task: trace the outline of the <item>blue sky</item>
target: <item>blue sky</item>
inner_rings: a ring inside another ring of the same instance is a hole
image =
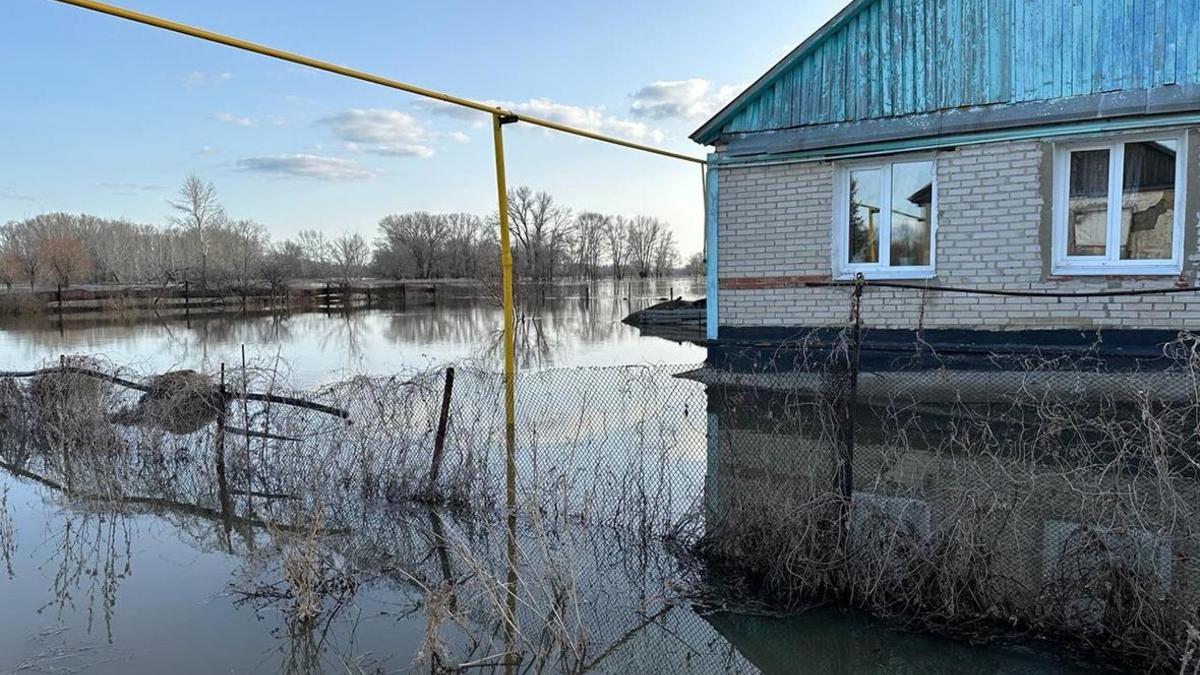
[[[55,209],[163,223],[177,186],[190,171],[214,182],[231,216],[258,219],[278,238],[308,227],[373,236],[376,222],[387,213],[415,210],[490,212],[495,202],[490,133],[486,117],[419,103],[417,98],[44,0],[7,0],[2,15],[0,141],[0,222]],[[705,151],[686,137],[712,110],[754,79],[841,8],[842,0],[705,2],[675,0],[594,2],[410,2],[403,0],[124,0],[124,6],[462,96],[512,105],[521,110],[699,156]],[[698,167],[535,129],[509,127],[506,136],[510,183],[548,190],[575,209],[658,216],[672,222],[685,255],[700,248],[702,220]]]

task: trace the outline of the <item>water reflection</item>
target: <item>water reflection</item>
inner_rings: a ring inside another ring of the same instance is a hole
[[[816,615],[782,622],[698,608],[681,576],[681,553],[658,535],[696,502],[704,457],[704,389],[661,368],[526,372],[520,388],[526,446],[519,461],[520,519],[507,520],[471,502],[458,509],[425,507],[412,498],[409,462],[427,464],[429,388],[387,380],[376,384],[393,399],[372,396],[354,410],[354,425],[289,418],[274,407],[269,420],[233,402],[229,420],[284,436],[307,428],[303,443],[232,436],[218,443],[211,423],[181,436],[137,425],[97,437],[103,416],[81,430],[70,424],[95,401],[65,398],[75,415],[44,416],[32,431],[0,435],[0,489],[11,515],[12,577],[0,582],[0,667],[51,667],[57,653],[94,672],[276,671],[281,672],[570,672],[804,672],[954,672],[1007,673],[1067,671],[1033,654],[1026,660],[887,630],[858,616]],[[478,454],[497,446],[487,381],[476,398],[465,372],[446,467],[448,477],[493,466]],[[48,651],[39,640],[47,621],[61,643]],[[711,483],[730,501],[734,485],[720,475]],[[122,407],[115,394],[101,390],[104,407]],[[771,409],[746,407],[747,415],[767,416]],[[724,417],[721,434],[738,432]],[[470,493],[483,501],[487,487]],[[478,483],[498,482],[489,472]],[[59,425],[50,435],[39,425]],[[760,435],[752,449],[768,446]]]
[[[252,359],[278,358],[295,365],[294,380],[303,385],[329,380],[339,374],[395,372],[405,368],[446,362],[479,359],[488,364],[499,363],[501,311],[493,298],[463,297],[444,291],[434,304],[414,302],[367,308],[297,311],[290,313],[264,311],[220,314],[160,315],[145,313],[0,317],[0,367],[19,369],[68,352],[102,353],[119,363],[162,372],[174,366],[213,371],[222,363],[239,364],[243,344]],[[522,369],[636,363],[683,363],[703,360],[703,349],[691,343],[643,337],[636,328],[619,323],[629,312],[645,307],[672,292],[690,297],[704,292],[701,281],[669,279],[616,284],[606,281],[586,287],[566,286],[518,308],[518,358]]]

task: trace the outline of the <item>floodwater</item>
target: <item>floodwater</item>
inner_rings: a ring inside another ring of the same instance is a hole
[[[395,458],[429,440],[428,414],[414,421],[388,415],[386,425],[361,416],[339,437],[313,432],[301,444],[229,441],[228,473],[215,469],[215,436],[210,429],[178,437],[142,429],[103,434],[66,416],[53,449],[26,442],[31,436],[0,424],[0,673],[394,673],[395,672],[620,673],[979,673],[1005,675],[1089,672],[1047,649],[1031,646],[979,647],[914,633],[860,615],[825,608],[787,619],[713,610],[697,603],[682,581],[683,565],[662,538],[616,524],[632,516],[645,521],[647,500],[668,521],[696,502],[705,480],[704,389],[669,374],[703,359],[703,349],[691,343],[644,336],[619,320],[670,291],[650,286],[554,299],[525,309],[519,350],[524,373],[519,389],[520,431],[538,440],[532,451],[520,451],[518,489],[525,500],[519,521],[489,516],[473,502],[455,508],[422,506],[402,490],[407,466]],[[35,318],[5,324],[0,332],[0,368],[22,369],[69,353],[101,354],[142,374],[187,366],[212,372],[222,363],[240,364],[242,345],[255,362],[278,359],[289,367],[291,384],[305,388],[361,373],[374,375],[471,360],[485,369],[497,361],[498,310],[485,299],[444,298],[437,305],[281,316]],[[464,370],[461,401],[456,399],[447,457],[470,457],[486,429],[493,429],[494,398],[471,395],[486,388],[487,376]],[[270,412],[262,429],[301,428],[280,412]],[[666,364],[657,368],[566,370],[582,366]],[[415,393],[412,401],[436,411],[436,383],[433,398]],[[626,511],[631,494],[643,505],[641,514]],[[98,438],[119,452],[88,444]],[[448,460],[451,474],[468,465]]]
[[[319,614],[306,624],[294,619],[296,600],[287,571],[297,558],[286,536],[266,525],[243,522],[227,530],[218,518],[165,504],[156,508],[67,500],[52,488],[0,471],[0,494],[7,493],[0,561],[0,672],[89,673],[429,672],[432,643],[447,666],[481,662],[466,672],[747,673],[861,674],[906,673],[1018,675],[1089,672],[1026,647],[982,648],[902,631],[856,614],[822,609],[792,619],[708,612],[670,594],[673,565],[670,555],[657,545],[632,545],[606,530],[569,530],[537,536],[527,528],[518,531],[518,638],[506,642],[504,617],[505,539],[503,528],[488,528],[433,511],[386,509],[364,511],[359,529],[323,540],[315,554],[327,583]],[[522,657],[509,671],[499,657],[514,645]],[[430,642],[431,625],[440,637]]]
[[[105,356],[114,363],[146,372],[185,368],[214,372],[223,361],[230,369],[241,364],[241,348],[245,345],[247,359],[259,361],[279,359],[288,366],[293,384],[307,386],[360,373],[376,375],[470,360],[486,368],[500,368],[502,312],[495,299],[468,288],[448,287],[439,292],[434,305],[432,296],[416,294],[406,305],[352,310],[240,313],[235,311],[205,316],[162,316],[144,312],[120,317],[96,313],[0,318],[0,369],[24,369],[62,354],[81,353]],[[704,350],[695,344],[642,336],[637,328],[620,322],[626,315],[674,294],[690,299],[703,296],[703,280],[666,279],[658,280],[594,284],[585,292],[579,284],[552,289],[545,299],[518,307],[517,346],[519,367],[529,369],[656,363],[696,363],[704,359]]]

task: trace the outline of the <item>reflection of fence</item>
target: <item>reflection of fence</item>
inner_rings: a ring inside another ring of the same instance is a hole
[[[775,351],[771,369],[739,374],[701,368],[682,380],[678,368],[642,367],[553,370],[521,374],[517,388],[516,500],[528,522],[597,527],[633,542],[671,535],[694,550],[705,583],[722,580],[787,606],[832,599],[974,636],[1010,629],[1055,634],[1086,647],[1112,652],[1141,667],[1178,664],[1189,625],[1200,608],[1200,463],[1200,341],[1185,335],[1169,346],[1159,369],[1116,369],[1091,355],[1005,358],[977,370],[946,362],[922,343],[894,369],[859,370],[852,328],[832,343],[801,338]],[[85,498],[112,498],[225,523],[226,532],[246,527],[289,528],[292,514],[321,510],[330,532],[364,527],[355,505],[437,500],[484,521],[503,513],[505,498],[503,378],[468,367],[457,367],[443,434],[439,433],[447,389],[441,370],[386,378],[358,377],[300,393],[283,389],[271,369],[230,369],[221,435],[216,417],[181,426],[179,408],[164,422],[145,399],[157,381],[71,356],[66,369],[1,383],[0,453],[6,468]],[[142,384],[131,390],[110,379],[79,379],[83,367]],[[435,491],[429,491],[432,454],[440,434],[442,451]],[[315,408],[283,404],[293,398],[349,413],[349,422]]]
[[[886,362],[876,352],[867,367],[857,319],[861,285],[854,288],[848,329],[816,331],[772,350],[767,368],[744,374],[702,369],[693,375],[707,384],[711,424],[703,526],[692,531],[697,547],[717,569],[732,571],[778,601],[802,606],[816,599],[844,602],[971,636],[1013,630],[1058,636],[1088,649],[1108,652],[1134,666],[1178,670],[1190,626],[1200,609],[1200,528],[1200,340],[1187,334],[1166,345],[1158,359],[1106,359],[1100,349],[1060,350],[1056,356],[1036,356],[1027,351],[945,357],[915,333],[907,355],[888,345]],[[757,354],[729,361],[768,363]]]

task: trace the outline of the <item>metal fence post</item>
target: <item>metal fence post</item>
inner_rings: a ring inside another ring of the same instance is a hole
[[[428,479],[427,489],[430,495],[434,494],[439,478],[441,465],[443,460],[445,439],[448,423],[448,419],[454,381],[455,371],[454,367],[448,367],[446,371],[444,389],[434,447]]]
[[[857,391],[860,366],[861,332],[861,302],[865,281],[861,273],[856,277],[851,306],[850,342],[847,352],[847,369],[848,377],[844,416],[844,441],[843,452],[840,464],[840,493],[848,509],[851,502],[853,491],[853,463],[855,455]]]

